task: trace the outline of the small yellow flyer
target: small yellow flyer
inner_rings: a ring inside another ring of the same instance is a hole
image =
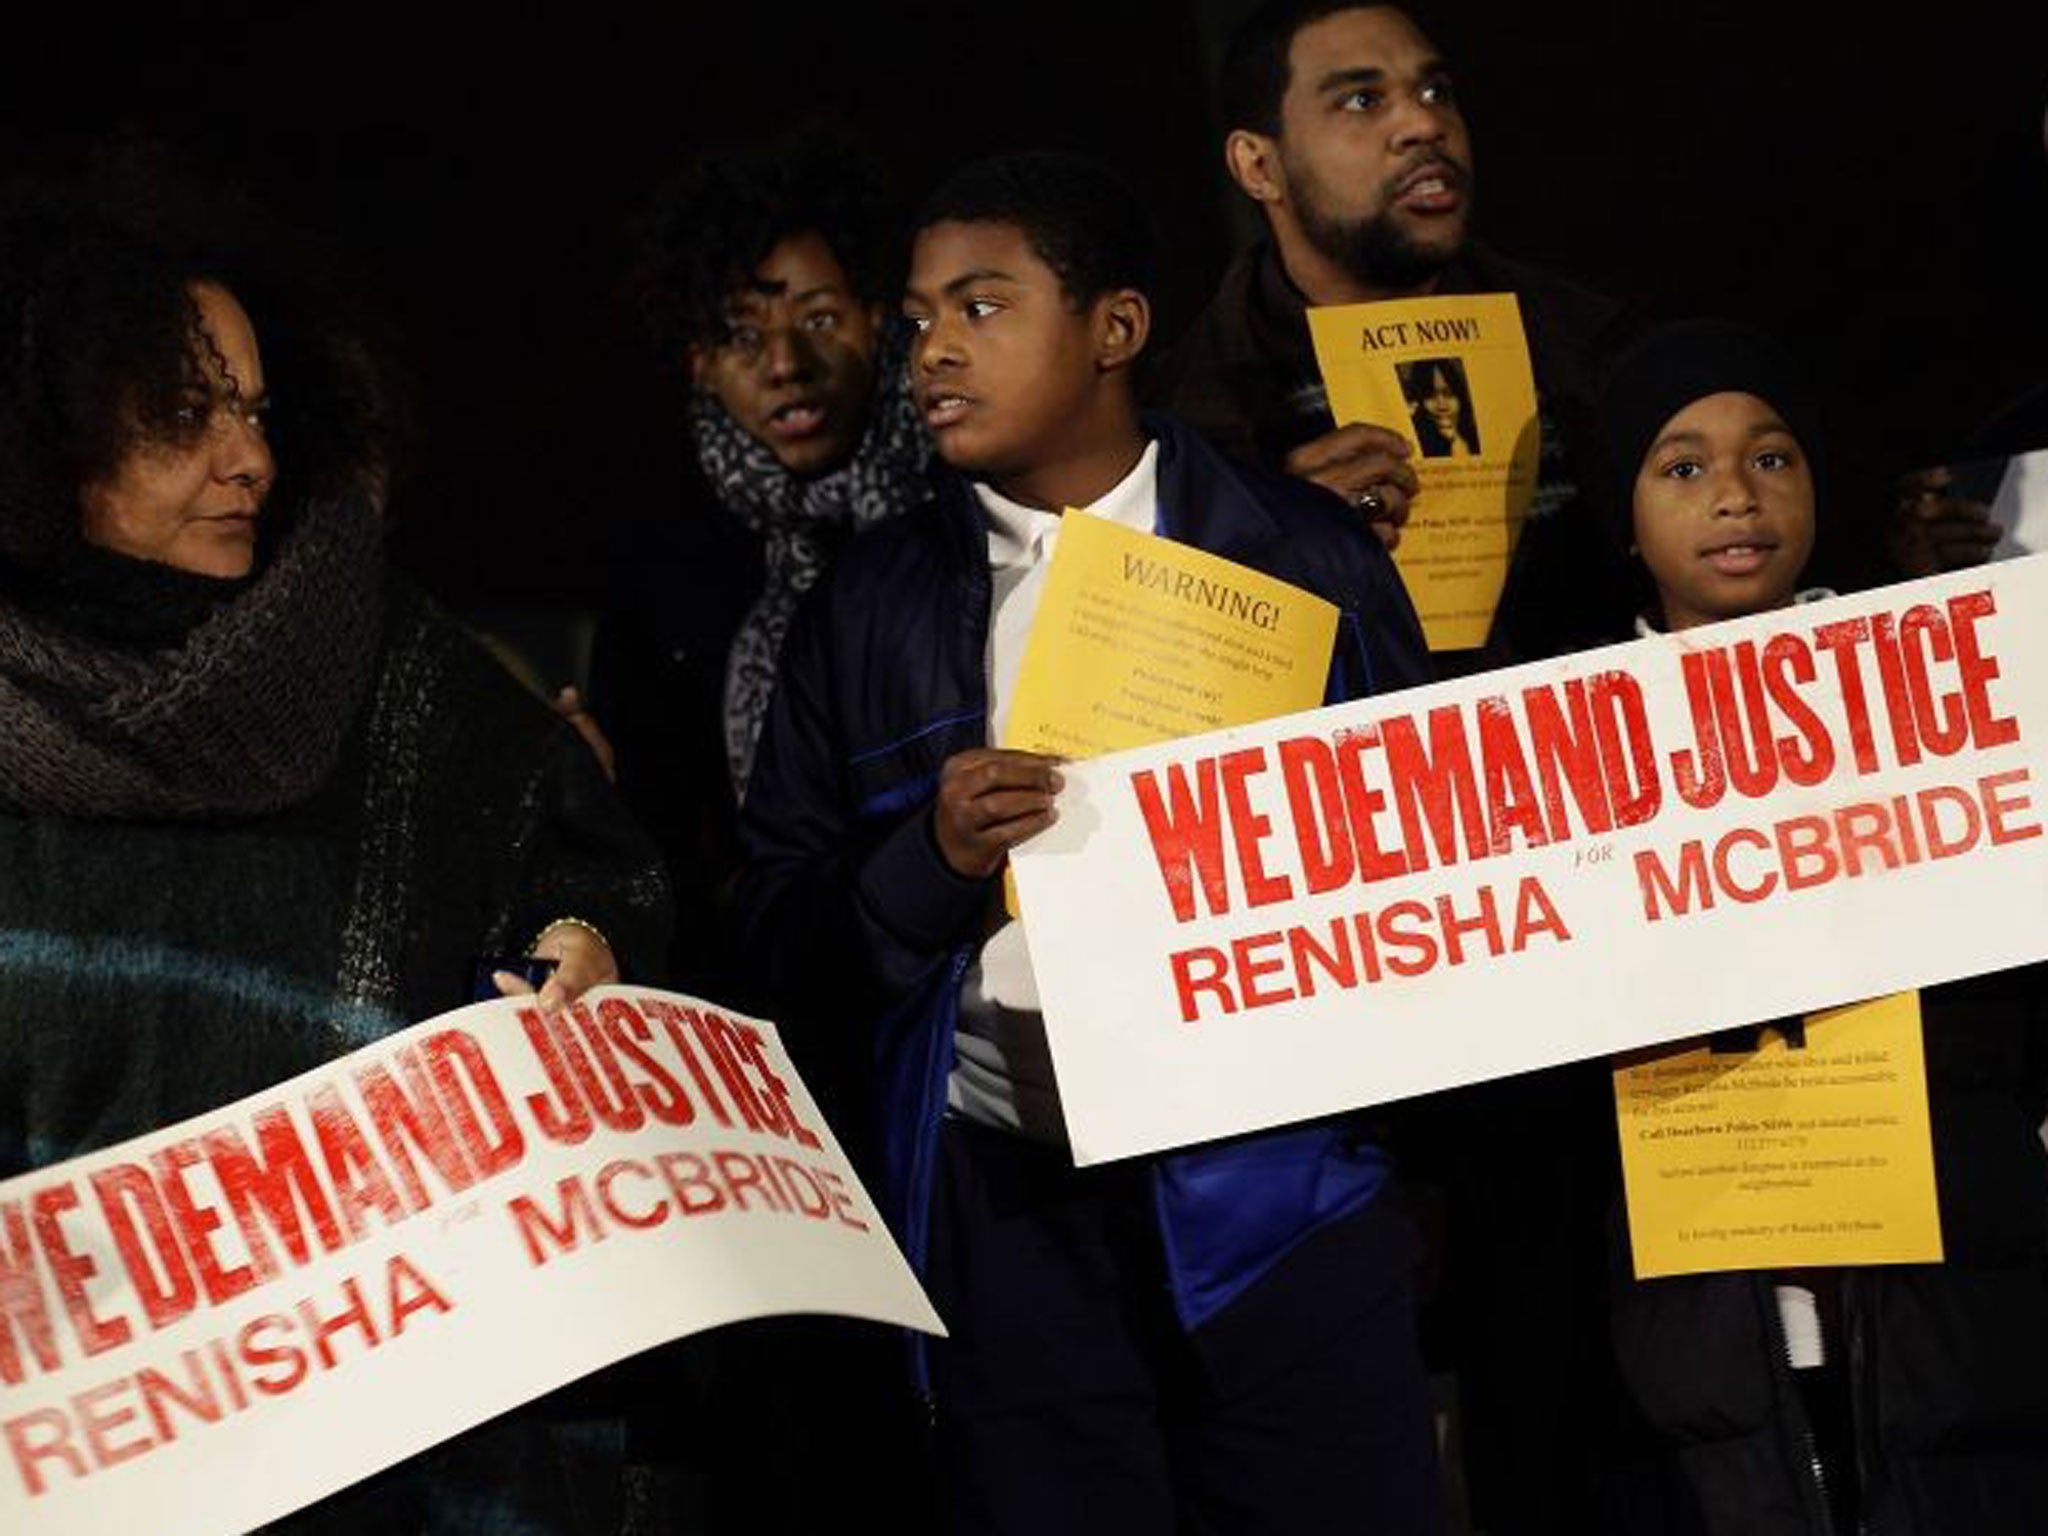
[[[1541,444],[1533,375],[1518,303],[1513,294],[1486,294],[1309,308],[1308,319],[1319,365],[1337,424],[1368,423],[1400,431],[1411,441],[1421,491],[1394,555],[1432,650],[1470,649],[1484,644],[1503,588],[1510,558],[1533,499]]]
[[[1324,701],[1338,615],[1336,607],[1313,594],[1190,546],[1127,528],[1083,512],[1066,512],[1015,685],[1003,745],[1078,759],[1313,708]]]
[[[1616,1069],[1614,1083],[1636,1278],[1732,1270],[1941,1262],[1943,1253],[1935,1184],[1918,992],[1905,992],[1809,1016],[1801,1046],[1768,1031],[1753,1051],[1718,1052],[1707,1046],[1646,1056]]]

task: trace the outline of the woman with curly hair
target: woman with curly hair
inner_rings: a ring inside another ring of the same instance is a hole
[[[0,1178],[93,1150],[240,1098],[469,998],[475,956],[523,952],[559,963],[542,999],[555,1002],[658,952],[667,909],[662,876],[581,740],[417,593],[382,568],[390,414],[366,350],[329,324],[275,244],[244,235],[239,217],[193,202],[189,224],[77,191],[0,198],[0,868]],[[517,1416],[469,1434],[294,1517],[303,1530],[573,1530],[548,1434]]]
[[[735,823],[790,618],[850,536],[919,502],[931,450],[907,383],[905,334],[893,313],[893,234],[868,169],[841,145],[810,131],[761,145],[699,156],[656,194],[646,220],[633,294],[651,345],[689,380],[687,415],[693,454],[712,505],[638,518],[617,569],[616,598],[598,630],[592,668],[592,707],[616,749],[620,790],[666,854],[684,908],[674,963],[689,983],[710,989],[729,983],[713,928],[711,889],[738,864]]]

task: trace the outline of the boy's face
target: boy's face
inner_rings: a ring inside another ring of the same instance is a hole
[[[1099,303],[1077,309],[1020,228],[1006,223],[945,221],[927,227],[915,238],[903,309],[913,327],[912,368],[917,396],[938,451],[947,464],[979,478],[998,480],[1032,473],[1064,457],[1071,443],[1088,432],[1101,373]]]
[[[829,244],[813,231],[778,241],[758,267],[752,284],[733,293],[728,300],[726,338],[717,345],[693,348],[690,361],[695,382],[711,391],[734,421],[765,446],[790,473],[807,478],[836,469],[852,455],[865,429],[874,383],[874,362],[880,339],[880,307],[858,299]]]
[[[1804,451],[1772,407],[1759,396],[1725,391],[1696,400],[1667,421],[1639,467],[1633,492],[1633,522],[1638,549],[1657,586],[1668,630],[1780,608],[1791,602],[1814,542],[1814,484]]]

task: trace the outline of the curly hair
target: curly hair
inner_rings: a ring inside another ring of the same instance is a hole
[[[189,444],[208,430],[206,361],[219,353],[201,324],[191,285],[211,281],[233,294],[251,317],[275,392],[269,428],[279,472],[264,535],[271,540],[306,502],[388,473],[393,424],[385,378],[355,330],[339,323],[340,307],[326,300],[313,266],[238,197],[199,186],[155,152],[78,175],[22,181],[0,193],[0,565],[18,572],[42,571],[80,540],[80,493],[143,446]]]
[[[856,299],[874,301],[893,297],[897,253],[883,190],[864,157],[839,134],[812,126],[763,144],[701,155],[658,191],[645,217],[631,289],[647,336],[667,359],[680,365],[690,348],[716,346],[726,338],[729,300],[746,286],[775,245],[788,237],[814,232],[821,236],[840,265]]]

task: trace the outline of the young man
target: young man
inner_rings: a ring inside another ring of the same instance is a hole
[[[1335,426],[1311,346],[1305,308],[1439,294],[1511,291],[1520,300],[1535,371],[1544,441],[1536,496],[1498,616],[1486,665],[1553,654],[1598,642],[1611,628],[1624,583],[1579,493],[1598,471],[1587,450],[1595,362],[1620,311],[1611,302],[1472,242],[1473,150],[1452,74],[1441,53],[1403,9],[1348,0],[1269,0],[1243,22],[1226,45],[1220,85],[1228,173],[1264,217],[1269,239],[1238,259],[1163,371],[1158,398],[1239,457],[1313,479],[1353,502],[1391,540],[1418,489],[1406,442],[1390,423]]]
[[[1230,463],[1172,419],[1139,417],[1131,373],[1150,333],[1148,232],[1129,191],[1096,165],[1059,156],[1022,156],[963,170],[925,209],[906,292],[916,388],[945,470],[927,507],[856,542],[793,629],[742,821],[750,858],[737,890],[747,949],[804,1028],[870,1031],[883,1094],[885,1207],[952,1331],[917,1363],[933,1401],[946,1528],[977,1533],[1431,1531],[1439,1526],[1429,1414],[1409,1313],[1410,1241],[1390,1195],[1385,1157],[1348,1125],[1321,1123],[1082,1172],[1071,1166],[1022,929],[1003,917],[1000,873],[1009,850],[1053,818],[1060,776],[1052,760],[1000,747],[1010,694],[1065,507],[1194,544],[1320,593],[1346,612],[1329,684],[1336,697],[1411,685],[1426,675],[1419,628],[1385,553],[1323,490]]]

